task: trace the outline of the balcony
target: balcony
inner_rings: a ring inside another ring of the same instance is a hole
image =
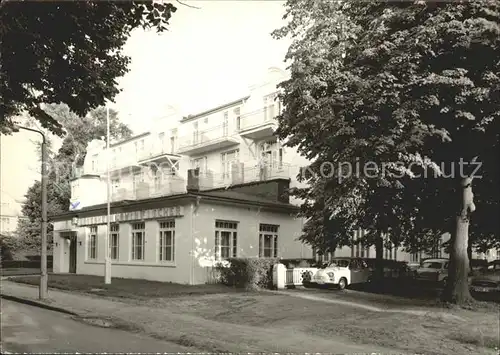
[[[128,200],[139,200],[181,194],[186,192],[186,182],[183,178],[173,177],[174,178],[167,179],[161,182],[161,184],[147,183],[145,182],[137,184],[135,189],[130,189],[122,187],[112,192],[111,199],[114,202]]]
[[[220,126],[202,131],[194,131],[179,142],[179,148],[177,151],[178,154],[184,154],[189,156],[200,155],[200,154],[215,150],[228,148],[239,144],[239,140],[234,134],[233,130],[231,130],[229,126]]]
[[[143,151],[138,153],[137,158],[138,163],[141,164],[154,163],[158,164],[167,163],[172,163],[178,160],[179,156],[174,153],[174,149],[163,142],[159,141],[149,145]]]
[[[141,168],[138,163],[135,155],[131,154],[120,154],[120,155],[111,159],[109,166],[110,175],[113,176],[120,175],[126,173],[132,174],[140,170]]]
[[[240,125],[239,134],[243,137],[255,140],[263,139],[273,135],[278,125],[278,123],[275,118],[279,111],[277,105],[272,105],[252,113],[246,114],[240,117]]]
[[[204,172],[200,172],[199,179],[199,186],[200,190],[208,190],[227,187],[232,185],[236,185],[262,181],[267,181],[280,178],[283,179],[291,179],[292,170],[290,165],[285,163],[260,167],[259,166],[245,167],[243,163],[234,163],[231,172],[226,174],[220,173],[215,173],[211,171]]]

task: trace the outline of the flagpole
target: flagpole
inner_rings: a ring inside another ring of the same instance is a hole
[[[105,268],[104,272],[105,278],[105,284],[111,284],[111,271],[110,248],[110,211],[110,149],[110,126],[109,111],[109,107],[110,106],[106,105],[106,118],[107,130],[106,153],[107,187],[107,229],[105,237]]]

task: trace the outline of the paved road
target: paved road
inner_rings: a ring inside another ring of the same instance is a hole
[[[99,353],[103,352],[114,353],[147,353],[172,352],[191,353],[200,351],[121,330],[93,326],[76,321],[69,315],[1,299],[1,334],[2,352],[27,353],[35,352],[40,353]]]

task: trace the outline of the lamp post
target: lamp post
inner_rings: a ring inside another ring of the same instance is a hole
[[[105,268],[104,272],[105,278],[105,284],[111,284],[111,270],[110,247],[110,202],[111,198],[110,183],[110,129],[109,108],[108,104],[106,106],[107,135],[106,142],[106,159],[107,181],[107,230],[105,240]]]
[[[41,131],[17,125],[14,128],[34,132],[40,134],[42,138],[41,151],[41,210],[42,214],[41,219],[42,219],[41,226],[41,266],[40,275],[39,298],[41,301],[47,297],[48,287],[47,262],[47,179],[46,158],[47,160],[46,149],[46,140],[45,135]]]

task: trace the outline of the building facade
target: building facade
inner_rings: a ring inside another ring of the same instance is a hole
[[[1,203],[0,208],[0,234],[7,235],[15,235],[19,221],[25,218],[21,213],[21,209],[19,203],[14,200],[3,194]]]
[[[312,251],[303,244],[297,241],[302,227],[302,220],[295,217],[298,211],[297,207],[289,203],[286,191],[289,186],[289,179],[276,179],[250,184],[235,185],[227,189],[219,190],[201,191],[197,185],[198,178],[194,172],[189,172],[187,192],[153,198],[115,202],[111,204],[109,243],[113,277],[138,278],[159,281],[192,284],[206,283],[212,281],[215,263],[232,257],[291,258],[312,258]],[[103,275],[106,247],[105,237],[107,233],[107,204],[99,204],[54,217],[54,272]]]
[[[298,258],[313,258],[312,249],[298,241],[304,220],[296,218],[299,201],[291,199],[285,191],[290,187],[301,186],[296,177],[307,161],[292,149],[284,147],[274,134],[277,124],[275,117],[281,112],[280,104],[276,99],[278,83],[286,79],[286,73],[276,68],[270,68],[265,79],[260,84],[250,87],[248,95],[207,111],[182,117],[174,108],[165,117],[154,122],[148,132],[111,144],[108,152],[104,141],[95,140],[88,145],[83,167],[74,167],[75,177],[71,183],[71,199],[68,213],[54,218],[54,271],[101,275],[104,273],[104,237],[107,232],[107,172],[109,171],[111,214],[110,244],[112,260],[112,275],[116,276],[195,284],[209,281],[214,262],[236,256]]]

